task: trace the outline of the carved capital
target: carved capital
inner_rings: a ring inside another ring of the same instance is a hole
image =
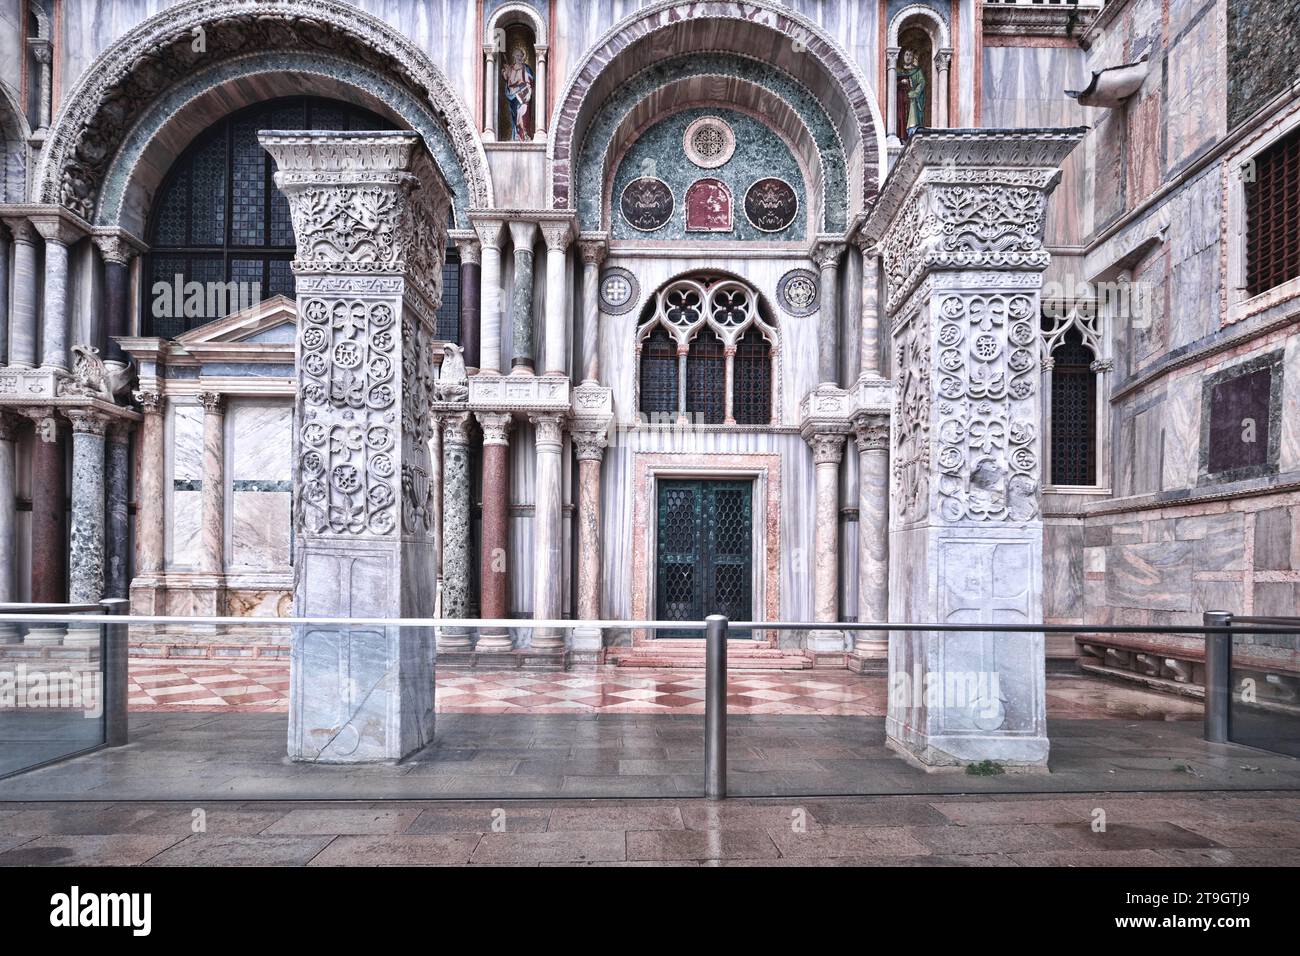
[[[860,413],[853,418],[856,445],[860,452],[888,450],[890,439],[890,428],[889,415],[882,413]]]
[[[76,243],[84,234],[82,229],[58,214],[44,214],[31,216],[31,222],[38,234],[48,243],[55,243],[66,246]]]
[[[601,429],[576,429],[571,432],[573,442],[578,461],[602,461],[604,451],[608,446],[608,429]]]
[[[87,434],[103,438],[107,432],[108,418],[101,413],[84,409],[69,408],[64,411],[65,416],[70,420],[73,434]]]
[[[512,424],[512,417],[509,413],[483,412],[476,415],[483,434],[483,441],[485,445],[494,445],[509,446],[508,434]]]
[[[472,224],[474,229],[478,236],[482,248],[490,247],[499,250],[502,244],[502,231],[503,223],[498,220],[475,220]]]
[[[481,249],[479,241],[475,239],[461,237],[456,242],[456,249],[459,254],[461,264],[480,264],[481,258]]]
[[[582,261],[585,266],[598,267],[605,261],[608,253],[608,243],[603,239],[580,239],[578,245]]]
[[[222,415],[224,411],[224,403],[225,399],[222,393],[210,391],[206,391],[198,393],[198,398],[206,414]]]
[[[131,259],[136,256],[137,250],[120,236],[114,235],[97,235],[92,238],[94,243],[99,250],[102,258],[105,262],[123,266],[128,265]]]
[[[843,450],[846,438],[845,434],[838,432],[821,432],[811,436],[808,440],[813,452],[814,465],[837,464],[842,460]]]
[[[35,244],[40,237],[36,229],[30,220],[25,217],[5,217],[3,221],[8,227],[12,235],[13,241],[19,243]]]
[[[536,444],[539,450],[545,449],[558,452],[562,448],[563,438],[563,416],[558,414],[535,414],[529,416],[529,420],[536,428]]]
[[[935,53],[933,59],[933,64],[936,71],[941,72],[947,71],[951,68],[952,54],[952,50],[946,49]]]
[[[472,415],[466,412],[442,415],[442,420],[444,432],[443,436],[444,446],[449,445],[468,446],[470,426]]]
[[[50,65],[52,62],[52,42],[48,39],[36,37],[29,37],[27,41],[28,48],[36,60],[43,65]]]
[[[813,246],[810,256],[819,269],[828,269],[837,267],[839,260],[845,249],[845,242],[819,239]]]
[[[573,237],[571,224],[567,221],[560,222],[549,221],[539,224],[548,250],[555,251],[563,251],[567,249]]]
[[[162,406],[162,395],[157,389],[140,389],[133,392],[133,398],[145,414],[156,414],[161,412]]]

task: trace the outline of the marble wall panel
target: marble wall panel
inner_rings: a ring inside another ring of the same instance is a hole
[[[234,481],[274,482],[290,480],[292,467],[291,452],[292,405],[288,402],[256,402],[235,400],[231,402],[226,416],[229,450],[232,462],[227,472]]]
[[[232,497],[229,569],[253,568],[266,569],[280,569],[290,567],[291,495],[290,491],[246,491],[234,490]]]
[[[1167,86],[1164,116],[1166,126],[1165,173],[1179,169],[1226,133],[1225,78],[1221,72],[1221,52],[1224,41],[1221,20],[1208,5],[1204,14],[1171,42],[1165,64]]]
[[[1300,334],[1288,339],[1285,348],[1283,366],[1281,429],[1279,452],[1279,471],[1284,472],[1300,470]]]
[[[1292,570],[1293,530],[1300,512],[1300,508],[1277,507],[1258,512],[1255,517],[1253,565],[1256,570]]]
[[[1195,486],[1197,481],[1200,434],[1201,386],[1199,376],[1185,375],[1169,381],[1165,402],[1160,406],[1164,436],[1160,487],[1165,490]]]

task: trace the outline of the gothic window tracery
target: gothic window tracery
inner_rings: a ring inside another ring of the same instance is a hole
[[[706,275],[677,280],[660,291],[646,307],[638,332],[640,411],[656,420],[666,414],[684,416],[698,424],[766,425],[773,421],[778,338],[754,290],[731,278]]]

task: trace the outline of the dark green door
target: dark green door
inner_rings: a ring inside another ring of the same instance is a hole
[[[709,614],[720,613],[734,621],[752,619],[752,481],[662,480],[658,482],[656,584],[656,618],[660,620],[701,620]],[[700,638],[702,632],[687,629],[657,632],[659,637]],[[732,632],[731,637],[749,637],[749,633]]]

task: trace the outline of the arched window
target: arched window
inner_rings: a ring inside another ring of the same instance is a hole
[[[685,415],[697,423],[764,425],[773,422],[776,329],[765,317],[757,295],[749,286],[728,278],[707,275],[678,280],[665,287],[647,305],[637,332],[640,361],[640,410],[647,414],[674,412]],[[678,381],[684,381],[685,388],[677,390]]]
[[[159,190],[152,209],[147,239],[151,248],[145,265],[149,292],[142,297],[142,328],[150,335],[169,338],[279,293],[292,298],[296,293],[290,265],[294,252],[294,234],[287,201],[273,184],[274,162],[256,138],[261,130],[390,130],[394,124],[374,113],[349,104],[321,99],[300,97],[265,102],[223,118],[194,140],[172,167]]]
[[[1067,308],[1046,304],[1043,321],[1044,337],[1043,353],[1050,359],[1044,363],[1045,431],[1047,438],[1048,483],[1054,486],[1096,486],[1101,484],[1099,455],[1101,422],[1098,405],[1101,378],[1110,365],[1099,358],[1102,348],[1095,303],[1085,302]]]

